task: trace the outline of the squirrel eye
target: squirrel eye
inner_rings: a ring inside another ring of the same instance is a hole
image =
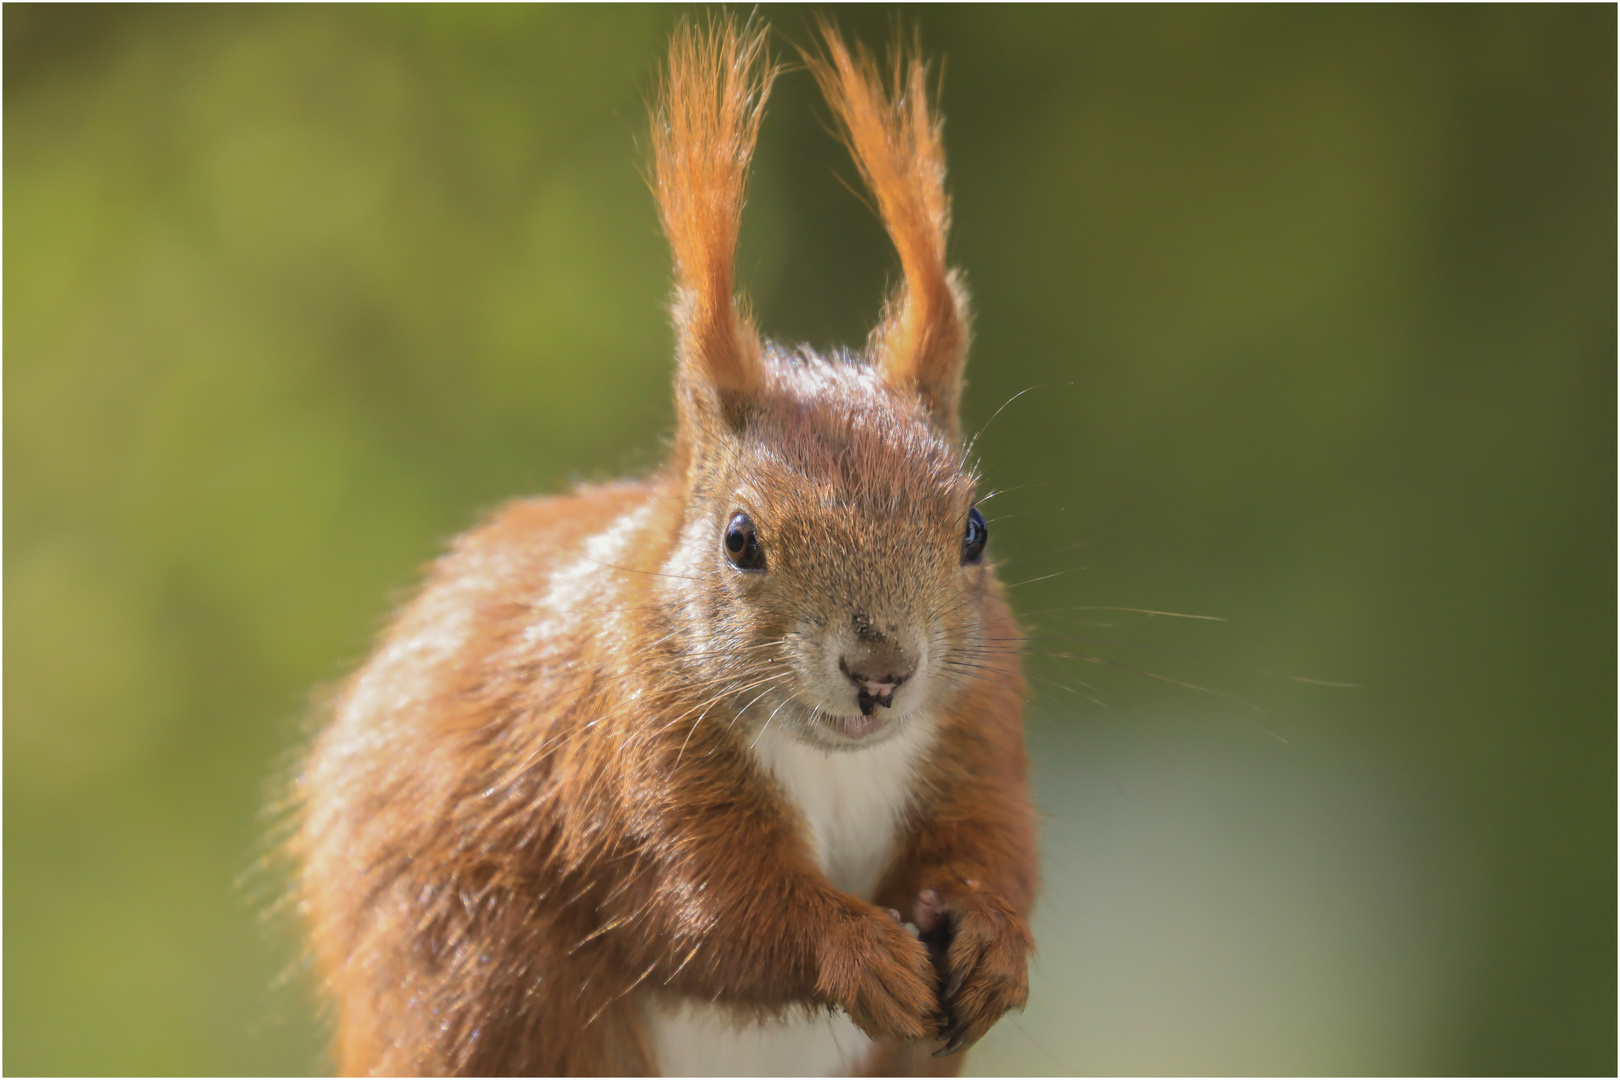
[[[964,564],[977,563],[981,560],[988,536],[988,526],[977,507],[970,509],[963,539],[962,560]]]
[[[722,541],[727,558],[737,568],[750,571],[763,571],[765,567],[765,557],[752,521],[746,514],[736,513],[729,522]]]

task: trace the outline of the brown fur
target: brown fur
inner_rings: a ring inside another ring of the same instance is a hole
[[[940,118],[929,107],[926,91],[927,67],[915,45],[910,55],[897,51],[892,62],[889,93],[885,94],[875,61],[859,46],[853,55],[829,24],[821,24],[827,56],[806,55],[806,61],[832,107],[863,179],[876,198],[878,209],[901,258],[904,280],[874,335],[874,357],[897,387],[914,389],[927,402],[940,424],[955,435],[963,369],[968,339],[966,291],[946,263],[945,250],[950,221]]]
[[[719,21],[700,31],[683,25],[673,36],[667,70],[652,124],[653,184],[663,226],[674,256],[677,282],[674,310],[678,344],[677,396],[683,399],[682,419],[715,410],[714,394],[745,395],[758,389],[761,344],[751,320],[740,310],[734,290],[733,259],[746,192],[747,175],[770,87],[777,73],[767,56],[764,32],[742,33],[729,21]],[[686,458],[696,436],[684,422],[678,434],[677,458]]]
[[[865,1067],[871,1072],[953,1072],[962,1059],[929,1056],[970,1044],[1025,997],[1036,856],[1022,735],[1017,629],[989,564],[962,564],[960,538],[975,486],[962,461],[955,413],[966,337],[963,294],[944,262],[943,157],[916,59],[886,97],[871,67],[827,31],[828,60],[816,66],[901,254],[907,280],[864,364],[788,354],[762,344],[734,298],[731,264],[748,163],[771,78],[762,29],[722,21],[676,32],[655,127],[654,186],[677,264],[678,436],[670,467],[649,480],[514,503],[456,542],[339,697],[298,778],[300,897],[320,977],[336,1008],[338,1064],[345,1073],[583,1074],[656,1072],[641,1009],[652,991],[729,1004],[764,1018],[806,1008],[840,1008],[882,1044]],[[835,889],[818,866],[795,809],[749,750],[778,714],[814,737],[823,714],[803,702],[850,617],[862,635],[932,659],[928,713],[938,727],[875,903]],[[719,540],[733,512],[749,513],[769,559],[765,573],[741,573],[724,559]],[[949,926],[948,947],[934,956],[884,909]]]

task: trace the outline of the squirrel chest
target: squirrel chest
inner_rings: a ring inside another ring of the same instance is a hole
[[[918,716],[884,744],[847,752],[825,752],[767,726],[751,747],[757,763],[775,779],[788,803],[800,815],[803,838],[833,886],[870,901],[887,867],[912,797],[917,767],[932,745],[936,728],[931,717]],[[821,1012],[762,1023],[739,1017],[726,1006],[652,998],[645,1013],[653,1054],[665,1075],[829,1075],[859,1072],[876,1045],[844,1015]]]
[[[836,888],[871,900],[892,852],[895,834],[911,801],[916,767],[931,745],[934,729],[931,717],[913,717],[889,740],[874,747],[840,752],[824,751],[767,728],[752,748],[759,762],[777,781],[788,801],[802,818],[805,837],[824,873]]]

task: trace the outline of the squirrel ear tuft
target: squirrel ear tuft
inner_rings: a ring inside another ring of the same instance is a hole
[[[874,59],[860,46],[853,55],[836,30],[824,21],[820,24],[826,55],[805,54],[805,60],[837,117],[839,128],[901,259],[904,278],[873,335],[872,352],[891,384],[918,393],[944,431],[959,434],[958,409],[969,334],[966,293],[956,273],[946,265],[945,250],[950,221],[940,118],[927,99],[927,71],[918,42],[894,55],[887,90]]]
[[[740,26],[729,16],[715,16],[701,29],[683,20],[673,32],[667,66],[653,113],[651,182],[665,233],[673,251],[677,281],[673,310],[679,361],[677,404],[685,428],[692,409],[710,407],[719,399],[757,392],[763,381],[760,336],[735,295],[734,257],[749,168],[766,99],[777,72],[766,52],[767,27],[752,19]]]

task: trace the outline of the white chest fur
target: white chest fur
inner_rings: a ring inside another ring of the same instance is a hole
[[[802,816],[808,841],[824,873],[836,888],[870,900],[892,855],[896,831],[911,800],[916,765],[933,739],[933,723],[915,719],[889,740],[868,749],[830,752],[811,746],[782,730],[767,728],[753,746],[756,757],[781,786],[788,799]]]
[[[934,738],[932,721],[911,722],[891,739],[872,748],[831,753],[809,746],[787,733],[767,729],[753,745],[758,762],[775,778],[802,819],[806,837],[822,870],[835,887],[870,900],[892,856],[898,828],[911,801],[917,765]],[[646,1014],[649,1035],[661,1071],[666,1075],[739,1075],[772,1076],[849,1074],[860,1066],[874,1046],[842,1013],[807,1015],[769,1024],[739,1022],[723,1007],[694,1002],[652,1001]]]

